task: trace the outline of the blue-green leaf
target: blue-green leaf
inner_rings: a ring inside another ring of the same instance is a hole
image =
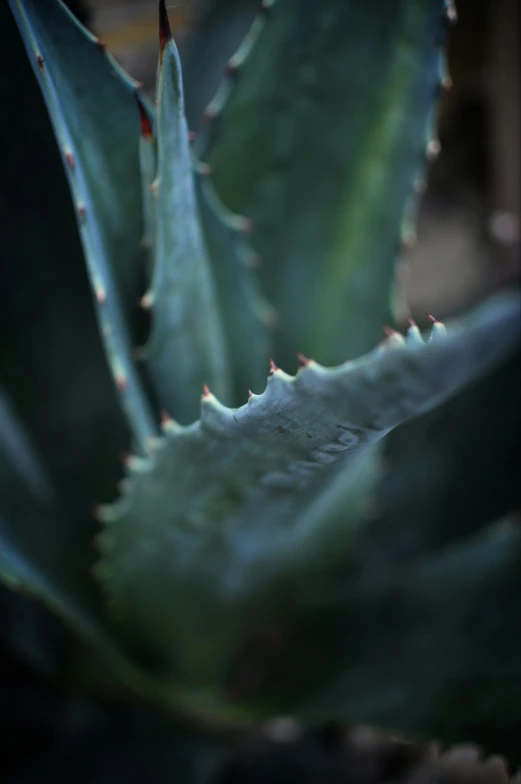
[[[143,233],[141,186],[139,167],[139,117],[135,97],[137,87],[105,52],[97,39],[86,31],[59,0],[8,0],[45,100],[62,156],[76,210],[78,225],[90,277],[98,308],[98,317],[110,366],[139,445],[144,451],[148,439],[155,434],[155,422],[147,404],[133,359],[132,315],[136,312],[140,278],[144,262],[141,244]]]
[[[410,239],[416,177],[421,174],[432,137],[431,119],[441,80],[440,55],[445,10],[443,0],[324,0],[308,4],[304,13],[299,0],[277,0],[265,4],[243,44],[230,62],[229,75],[206,112],[207,123],[198,140],[196,152],[213,166],[216,189],[228,208],[253,218],[257,230],[253,240],[264,261],[260,274],[266,296],[279,313],[275,361],[287,365],[298,349],[330,365],[364,353],[377,342],[380,328],[390,319],[389,293],[401,239]]]
[[[208,384],[224,399],[228,399],[229,393],[227,356],[215,288],[199,221],[187,126],[185,119],[179,57],[169,29],[165,7],[161,5],[161,43],[158,90],[157,141],[158,158],[155,260],[152,287],[145,297],[145,303],[152,308],[152,329],[144,353],[154,387],[162,407],[171,415],[183,422],[190,422],[197,416],[198,400],[204,384]]]
[[[465,327],[452,326],[446,335],[443,326],[435,323],[428,343],[412,327],[407,339],[391,336],[390,344],[357,361],[329,369],[308,361],[294,378],[273,367],[266,390],[238,409],[228,409],[209,394],[203,395],[200,420],[187,428],[166,422],[164,435],[149,459],[131,458],[124,493],[117,505],[105,508],[100,574],[120,614],[124,633],[150,647],[150,653],[163,669],[165,698],[211,713],[225,708],[233,718],[237,707],[225,688],[227,666],[232,669],[240,647],[262,630],[302,615],[319,600],[327,574],[345,551],[363,517],[375,476],[375,445],[395,426],[440,404],[512,351],[520,336],[520,307],[517,295],[501,297],[481,307]]]

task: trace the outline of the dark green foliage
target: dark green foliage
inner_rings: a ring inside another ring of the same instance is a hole
[[[208,114],[223,109],[198,138],[197,158],[189,153],[175,45],[164,45],[159,117],[141,98],[141,117],[151,121],[140,141],[136,85],[122,77],[93,38],[86,37],[53,0],[13,2],[61,145],[59,152],[8,6],[2,4],[0,22],[9,35],[1,56],[16,64],[23,90],[0,68],[7,122],[2,125],[6,193],[0,215],[7,270],[0,300],[0,571],[7,583],[43,598],[91,646],[79,656],[68,635],[55,628],[50,643],[10,617],[5,637],[51,675],[63,667],[69,689],[133,700],[137,696],[178,715],[208,719],[213,727],[295,710],[306,720],[369,721],[424,737],[482,741],[489,750],[514,754],[521,705],[520,536],[518,525],[489,526],[520,502],[509,477],[519,451],[510,434],[521,425],[513,400],[520,373],[513,361],[457,398],[460,388],[510,355],[519,336],[519,302],[513,293],[483,308],[470,325],[446,338],[436,322],[429,346],[411,329],[406,348],[395,332],[381,349],[355,364],[328,370],[306,360],[296,379],[273,367],[263,392],[272,313],[264,295],[279,309],[280,325],[271,335],[276,354],[293,370],[295,349],[312,349],[317,360],[340,361],[373,347],[380,337],[399,240],[411,231],[409,204],[430,136],[430,112],[440,78],[441,3],[430,0],[310,3],[304,15],[296,0],[267,3],[232,68]],[[60,705],[51,733],[70,718],[70,748],[33,772],[58,783],[76,765],[75,781],[153,778],[203,784],[220,759],[225,745],[144,710],[72,703],[65,715],[61,694],[42,706]],[[244,5],[208,2],[197,38],[212,63],[218,62],[250,12]],[[119,450],[130,442],[121,409],[125,407],[141,457],[129,457],[119,502],[101,509],[101,591],[91,580],[92,502],[115,500]],[[343,782],[347,772],[311,743],[293,761],[308,772]],[[385,440],[392,470],[380,484],[375,442],[392,428],[456,395],[453,400]],[[257,219],[253,243],[265,256],[258,281],[252,268],[245,221],[228,207]],[[152,330],[141,327],[137,301],[152,281]],[[159,403],[187,424],[201,411],[200,420],[184,428],[168,419],[158,440]],[[26,11],[39,47],[46,48],[43,77],[21,13]],[[86,257],[107,353],[103,355],[82,255]],[[72,210],[62,163],[68,145],[75,156],[68,174],[76,211]],[[201,68],[187,50],[187,90]],[[147,345],[146,379],[134,348]],[[158,362],[150,361],[158,333],[163,343]],[[199,111],[201,98],[194,89],[188,111]],[[210,180],[205,161],[216,164]],[[156,180],[159,201],[148,188]]]

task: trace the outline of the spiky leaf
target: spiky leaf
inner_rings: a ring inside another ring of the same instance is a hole
[[[200,421],[189,427],[167,424],[165,436],[149,460],[131,460],[126,490],[118,504],[105,510],[104,554],[99,569],[128,629],[140,628],[156,660],[174,682],[174,696],[180,680],[192,703],[211,710],[219,703],[226,669],[241,637],[277,624],[278,616],[307,604],[301,595],[302,581],[316,568],[318,575],[344,551],[361,519],[374,476],[374,445],[395,426],[434,407],[507,354],[519,337],[519,300],[516,296],[484,306],[466,328],[454,329],[447,338],[438,324],[426,345],[413,328],[405,344],[394,335],[395,348],[381,349],[356,362],[328,370],[309,361],[294,378],[273,367],[265,393],[252,396],[246,405],[234,410],[222,406],[210,393],[203,396]],[[313,581],[309,587],[310,603],[317,601]],[[345,523],[338,524],[340,507]]]
[[[431,132],[430,123],[440,79],[439,47],[445,10],[441,0],[369,0],[328,0],[310,3],[303,14],[299,0],[267,2],[237,54],[230,61],[230,75],[207,110],[207,125],[198,142],[198,154],[214,166],[216,188],[227,207],[252,217],[257,228],[256,245],[264,260],[260,273],[266,295],[280,315],[276,361],[286,364],[297,349],[313,355],[321,362],[336,363],[368,351],[377,342],[379,326],[389,318],[389,290],[401,233],[409,235],[409,204],[414,194],[415,175],[421,172]]]
[[[144,397],[134,363],[131,318],[136,309],[142,253],[143,224],[139,164],[139,123],[135,95],[137,87],[105,52],[97,39],[86,31],[59,0],[9,0],[29,57],[45,99],[66,170],[76,210],[79,229],[91,281],[98,305],[99,324],[104,337],[109,362],[139,444],[144,448],[148,439],[155,431],[155,424]]]
[[[160,4],[161,44],[158,87],[158,113],[157,122],[158,168],[155,186],[157,194],[155,258],[152,286],[146,297],[152,309],[152,328],[145,354],[153,383],[162,407],[185,423],[193,420],[197,414],[197,401],[204,383],[212,384],[224,399],[228,399],[228,372],[226,351],[212,274],[199,224],[195,189],[184,108],[179,57],[169,27],[164,4]]]
[[[239,405],[244,401],[248,389],[261,389],[264,383],[266,366],[271,348],[270,333],[276,321],[276,314],[260,293],[255,266],[258,258],[247,242],[248,220],[232,213],[224,207],[201,166],[196,164],[198,201],[204,235],[214,273],[223,321],[226,333],[233,383],[233,403]]]

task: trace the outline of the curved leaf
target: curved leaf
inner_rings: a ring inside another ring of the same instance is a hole
[[[152,287],[145,297],[145,303],[152,307],[152,329],[144,354],[161,406],[172,415],[184,422],[191,422],[197,415],[197,401],[204,383],[212,384],[224,399],[228,399],[228,367],[225,344],[211,270],[198,220],[197,202],[184,108],[179,58],[168,24],[164,4],[160,4],[161,28],[161,44],[158,87],[157,139],[158,161],[156,188],[157,193],[155,258]]]
[[[240,634],[252,633],[251,624],[269,627],[279,612],[300,614],[308,601],[314,603],[313,578],[302,594],[302,579],[336,561],[363,515],[375,475],[374,445],[397,425],[439,404],[508,354],[519,339],[520,313],[518,296],[497,299],[480,308],[465,328],[454,327],[445,338],[441,325],[435,323],[430,341],[426,344],[412,327],[407,342],[394,335],[390,344],[357,361],[330,370],[308,361],[294,378],[273,367],[265,393],[252,396],[246,405],[234,410],[224,407],[209,393],[203,396],[200,421],[186,428],[166,422],[164,435],[150,459],[130,459],[124,495],[115,506],[104,508],[103,556],[98,568],[126,628],[135,630],[173,681],[175,703],[178,674],[190,696],[190,703],[212,712],[223,698],[223,676]],[[339,504],[346,522],[334,511]],[[342,470],[335,479],[335,463]]]
[[[260,273],[265,293],[280,315],[275,360],[283,365],[297,349],[313,355],[322,362],[336,363],[368,351],[378,339],[378,331],[389,318],[389,291],[401,235],[410,238],[415,176],[424,163],[433,106],[440,85],[440,42],[445,10],[441,0],[372,0],[365,2],[330,0],[309,3],[304,14],[299,0],[280,0],[265,3],[242,46],[229,62],[229,76],[207,109],[205,130],[201,133],[195,150],[214,167],[216,189],[228,208],[253,218],[257,230],[255,243],[264,260]]]
[[[270,332],[276,321],[276,315],[260,293],[255,268],[256,256],[249,247],[245,235],[245,220],[225,209],[209,180],[196,164],[197,177],[196,182],[201,221],[215,279],[227,340],[233,386],[233,403],[238,404],[246,399],[247,390],[262,388],[271,345]]]
[[[29,57],[46,102],[65,166],[75,206],[79,230],[91,281],[98,307],[98,316],[111,369],[136,436],[143,450],[156,431],[153,417],[148,407],[133,360],[131,317],[137,306],[138,285],[144,261],[140,245],[144,230],[143,226],[139,164],[139,126],[135,95],[137,85],[131,82],[105,52],[97,39],[86,31],[59,0],[9,0]]]
[[[83,521],[71,520],[68,511],[57,501],[54,490],[9,402],[3,395],[0,399],[0,577],[11,587],[20,588],[41,599],[87,640],[106,648],[111,646],[102,618],[103,613],[94,585],[88,577],[89,555],[88,526],[82,525]],[[82,529],[85,536],[77,537],[74,524]]]

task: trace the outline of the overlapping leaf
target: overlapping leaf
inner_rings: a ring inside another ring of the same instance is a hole
[[[323,363],[336,363],[368,351],[377,342],[380,325],[389,319],[389,291],[401,236],[411,235],[409,203],[414,194],[415,175],[421,172],[431,132],[430,121],[440,81],[439,43],[445,8],[441,0],[372,0],[364,3],[335,0],[310,3],[304,14],[298,0],[279,0],[265,3],[250,33],[229,65],[229,76],[206,111],[207,125],[198,142],[198,153],[214,166],[217,191],[228,208],[252,217],[256,226],[255,244],[264,261],[260,273],[266,296],[280,314],[275,360],[286,365],[296,350],[310,353]]]
[[[515,295],[484,306],[465,328],[455,328],[447,338],[436,324],[430,341],[426,345],[413,327],[407,344],[376,352],[358,361],[329,370],[309,361],[294,378],[273,367],[266,390],[238,409],[226,409],[210,394],[203,396],[200,421],[186,428],[170,423],[151,460],[130,459],[130,473],[124,496],[115,506],[105,510],[106,527],[100,571],[128,629],[138,629],[175,682],[178,675],[192,700],[217,700],[231,652],[238,650],[237,634],[252,633],[251,624],[270,624],[272,613],[306,605],[299,593],[310,569],[325,569],[345,548],[363,515],[375,475],[374,445],[398,424],[435,406],[505,356],[519,339],[519,301]],[[341,473],[332,472],[336,462]]]
[[[144,449],[148,439],[155,431],[155,423],[142,392],[140,380],[133,361],[133,345],[132,314],[136,312],[143,255],[141,244],[144,232],[139,164],[139,125],[135,94],[137,85],[131,82],[105,52],[97,39],[85,30],[59,0],[10,0],[10,4],[47,105],[67,174],[77,216],[79,230],[93,290],[97,301],[99,321],[110,366],[139,444]]]

